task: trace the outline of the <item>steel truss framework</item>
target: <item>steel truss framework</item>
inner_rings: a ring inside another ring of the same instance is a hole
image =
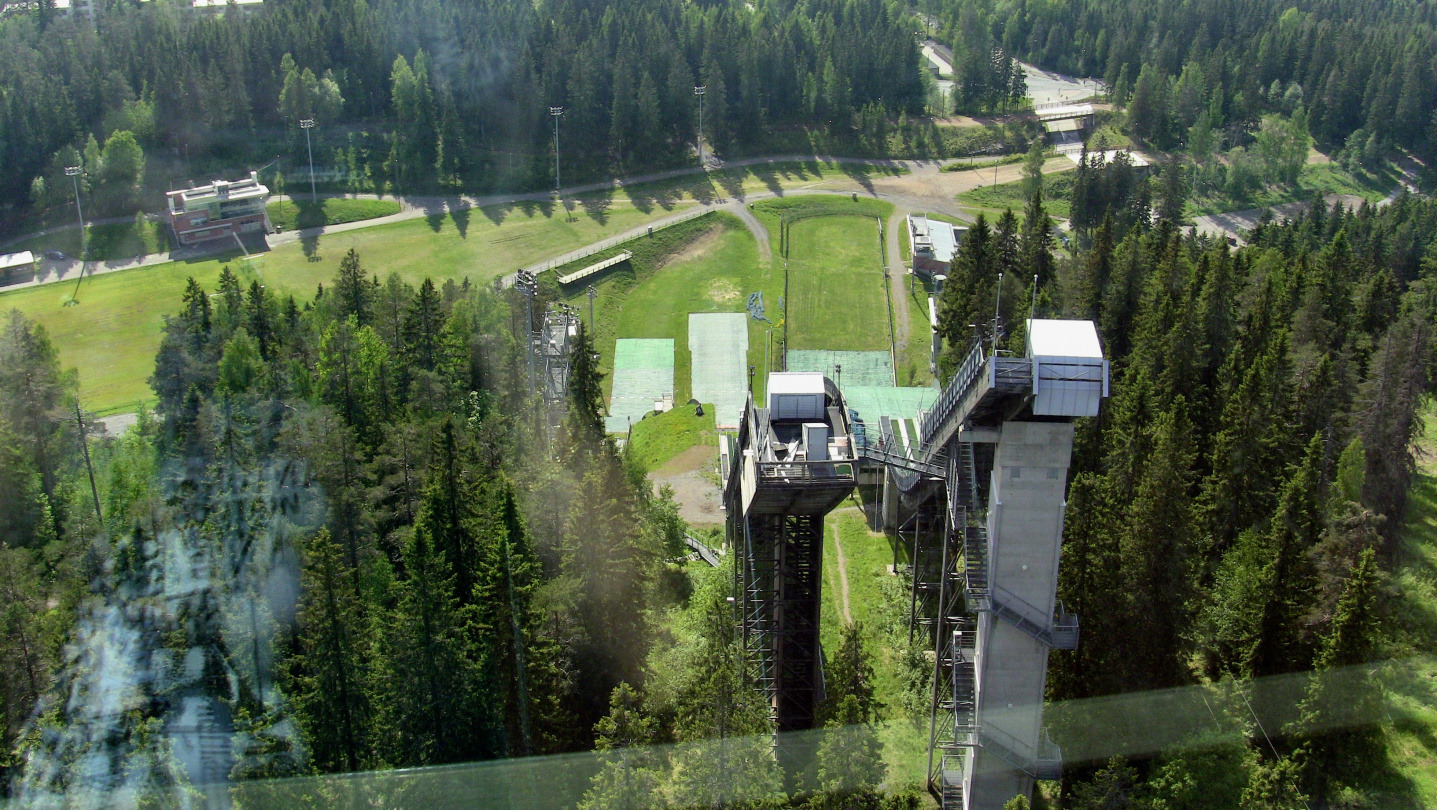
[[[738,538],[736,559],[742,644],[747,670],[768,699],[775,728],[780,732],[812,728],[822,678],[818,638],[824,515],[758,514],[742,517],[742,536]]]

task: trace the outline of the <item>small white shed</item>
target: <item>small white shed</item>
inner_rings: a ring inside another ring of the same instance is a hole
[[[774,372],[769,374],[767,384],[769,417],[771,421],[790,420],[800,420],[804,421],[823,420],[825,415],[825,392],[824,377],[821,372]]]

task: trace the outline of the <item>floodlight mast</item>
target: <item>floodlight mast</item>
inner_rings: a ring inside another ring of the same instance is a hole
[[[561,186],[560,151],[559,128],[559,119],[563,113],[563,106],[549,106],[550,115],[554,118],[555,133],[554,137],[555,141],[555,188],[556,192],[560,192]]]
[[[71,177],[74,194],[81,239],[81,275],[83,275],[83,266],[87,253],[87,241],[82,210],[78,190],[78,178],[82,173],[82,166],[66,166],[64,170],[65,175]]]
[[[312,146],[310,136],[310,131],[315,125],[315,119],[302,119],[299,123],[300,127],[304,130],[306,137],[307,149],[309,164],[309,176],[311,187],[311,203],[316,202],[317,196],[315,190],[315,183],[312,150]]]
[[[704,167],[703,138],[703,97],[706,91],[706,85],[697,85],[693,90],[699,101],[699,128],[697,140],[700,164],[701,169]]]

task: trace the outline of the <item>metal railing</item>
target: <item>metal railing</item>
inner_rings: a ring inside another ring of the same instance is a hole
[[[937,434],[937,429],[948,420],[973,383],[978,379],[985,366],[986,359],[981,342],[975,340],[967,356],[953,377],[945,387],[939,398],[925,415],[920,426],[921,435],[930,439]]]
[[[1061,779],[1062,761],[1061,749],[1052,741],[1046,728],[1041,729],[1036,750],[993,725],[984,725],[979,732],[979,744],[984,750],[994,754],[1016,768],[1036,779],[1051,780]]]
[[[932,449],[920,444],[915,447],[916,452],[910,452],[910,448],[895,438],[855,431],[853,435],[854,453],[855,457],[864,458],[891,466],[905,468],[928,476],[943,477],[946,472],[941,450]]]
[[[826,482],[846,480],[850,481],[854,478],[853,463],[846,461],[795,461],[791,462],[764,462],[757,465],[758,475],[761,480],[770,481],[781,480],[791,482]]]

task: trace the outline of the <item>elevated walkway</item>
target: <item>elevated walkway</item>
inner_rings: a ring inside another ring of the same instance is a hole
[[[633,256],[630,251],[625,250],[613,256],[583,268],[572,273],[561,276],[557,279],[560,285],[570,285],[591,277],[604,270],[630,260]]]

